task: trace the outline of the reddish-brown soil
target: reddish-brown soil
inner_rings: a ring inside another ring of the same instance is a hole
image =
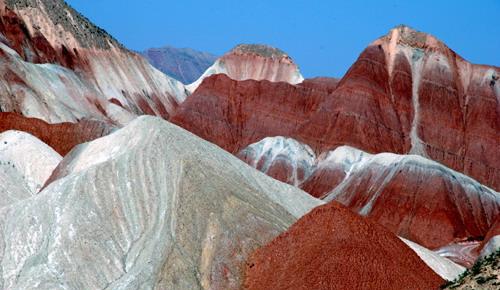
[[[256,251],[247,262],[245,289],[271,289],[275,290],[304,289],[361,289],[382,290],[420,289],[424,290],[437,289],[444,280],[431,270],[415,253],[393,234],[383,227],[357,215],[337,203],[332,203],[315,209],[297,222],[287,231],[265,246]]]

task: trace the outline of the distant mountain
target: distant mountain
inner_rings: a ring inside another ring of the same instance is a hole
[[[152,48],[140,53],[156,68],[168,75],[186,84],[192,83],[196,80],[217,60],[217,56],[210,53],[198,51],[190,48],[177,48],[169,46],[166,46],[161,48]]]

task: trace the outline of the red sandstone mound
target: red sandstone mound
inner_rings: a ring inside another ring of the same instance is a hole
[[[283,51],[279,49],[265,45],[257,44],[242,44],[237,46],[220,58],[196,81],[187,87],[191,92],[195,91],[204,79],[214,74],[225,74],[235,80],[266,80],[274,82],[286,82],[292,84],[301,83],[304,79],[300,73],[298,67],[288,55]]]
[[[100,121],[87,120],[83,120],[76,123],[67,123],[49,124],[41,120],[33,118],[27,118],[15,113],[0,113],[0,133],[9,130],[15,130],[27,132],[36,137],[51,147],[60,154],[64,156],[76,145],[90,141],[106,135],[110,133],[113,127],[110,125]]]
[[[317,289],[361,289],[382,290],[420,289],[424,290],[437,289],[444,281],[429,268],[423,262],[417,255],[398,238],[383,227],[353,213],[335,202],[315,209],[295,223],[292,227],[269,244],[256,251],[248,261],[245,284],[245,289]]]
[[[170,121],[209,141],[218,145],[231,153],[237,153],[245,147],[266,137],[279,135],[286,136],[292,135],[303,122],[307,120],[328,95],[324,90],[292,85],[284,82],[257,81],[253,80],[241,81],[236,81],[223,74],[218,74],[206,78],[196,92],[190,96],[186,100],[178,109]]]
[[[62,0],[24,1],[2,0],[0,4],[0,57],[2,61],[0,68],[0,111],[19,112],[26,116],[42,119],[50,123],[67,122],[75,122],[81,118],[111,119],[119,123],[130,121],[129,114],[154,114],[166,118],[186,96],[184,86],[179,82],[168,77],[151,66],[147,61],[137,54],[129,51],[103,30],[94,25]]]

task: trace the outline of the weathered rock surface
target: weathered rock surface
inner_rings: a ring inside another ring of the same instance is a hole
[[[248,261],[245,282],[246,289],[383,289],[437,289],[444,280],[436,274],[408,247],[398,238],[383,227],[357,215],[337,203],[331,203],[317,208],[302,218],[287,231],[267,245],[257,250]]]
[[[322,199],[326,201],[336,200],[363,215],[368,216],[377,221],[398,235],[431,249],[443,246],[455,240],[484,237],[495,221],[500,212],[500,194],[470,178],[440,164],[417,155],[399,155],[388,153],[374,155],[361,153],[344,155],[348,158],[341,163],[344,167],[350,167],[345,173],[345,177],[337,187]],[[353,160],[348,157],[357,155],[361,157],[357,160]],[[337,160],[342,161],[340,155]],[[338,151],[346,149],[341,147]]]
[[[242,44],[237,46],[220,58],[195,82],[187,86],[189,91],[194,92],[206,77],[216,74],[225,74],[232,79],[241,81],[244,80],[267,80],[273,82],[286,82],[292,84],[296,84],[301,83],[304,79],[300,73],[298,67],[286,53],[278,49],[266,45],[252,44]]]
[[[0,111],[19,112],[26,116],[42,119],[50,123],[63,122],[74,122],[83,118],[110,119],[118,123],[130,120],[130,114],[154,114],[166,118],[186,96],[185,88],[181,83],[170,78],[154,68],[142,57],[125,49],[114,39],[74,10],[61,0],[28,0],[24,1],[2,0],[0,4],[0,80]]]
[[[248,146],[237,155],[250,165],[275,178],[301,188],[315,196],[327,201],[336,200],[362,215],[369,216],[398,235],[418,243],[428,248],[435,249],[447,246],[451,243],[466,240],[481,240],[489,231],[500,212],[500,194],[470,178],[440,164],[417,155],[400,155],[388,153],[373,155],[348,146],[343,146],[317,157],[310,147],[291,138],[271,137]],[[441,254],[451,257],[463,264],[471,266],[477,256],[472,254],[474,247],[458,244],[441,249]]]
[[[328,93],[320,89],[314,89],[301,86],[296,86],[283,82],[257,81],[253,80],[237,81],[223,74],[218,74],[206,78],[196,92],[188,97],[172,117],[170,121],[190,131],[204,139],[216,144],[230,152],[236,154],[249,145],[267,137],[278,136],[292,136],[298,127],[308,120],[320,104],[328,97]]]
[[[490,255],[494,253],[495,252],[500,250],[500,215],[499,215],[496,220],[495,222],[488,232],[482,243],[478,249],[480,252],[480,257],[485,257]]]
[[[0,133],[9,130],[14,130],[23,131],[35,136],[43,142],[51,147],[61,155],[64,156],[75,146],[98,138],[107,135],[113,130],[113,126],[105,122],[93,120],[81,120],[76,123],[72,123],[68,122],[64,123],[50,124],[42,120],[34,118],[28,118],[16,113],[0,113]]]
[[[173,121],[235,154],[249,145],[267,137],[282,136],[293,138],[311,146],[318,156],[339,146],[348,145],[372,153],[390,152],[400,154],[417,154],[439,162],[450,168],[463,173],[496,190],[500,190],[500,154],[500,116],[499,106],[500,92],[500,67],[470,64],[433,36],[402,26],[394,29],[387,35],[377,40],[365,49],[344,77],[339,81],[313,80],[305,82],[298,87],[313,89],[310,94],[322,94],[322,97],[306,97],[306,101],[298,102],[297,88],[292,86],[266,85],[259,82],[246,82],[242,84],[217,76],[206,79],[186,103],[182,104]],[[240,79],[227,74],[234,79]]]
[[[206,52],[202,52],[189,48],[177,48],[170,46],[159,48],[151,48],[141,53],[152,65],[164,73],[180,81],[185,84],[189,84],[195,81],[217,60],[217,56]]]
[[[287,228],[298,218],[322,202],[293,187],[277,181],[247,166],[232,155],[176,126],[154,117],[139,117],[127,126],[107,136],[79,146],[72,151],[61,163],[55,181],[35,197],[17,203],[0,211],[0,257],[1,263],[0,288],[10,289],[239,289],[247,256],[258,247],[265,244]]]
[[[269,137],[250,145],[241,151],[237,156],[248,164],[274,178],[293,185],[299,186],[313,174],[316,161],[316,156],[310,147],[290,138],[281,137]]]
[[[30,197],[39,191],[62,159],[60,155],[48,146],[31,135],[24,132],[16,131],[7,131],[0,134],[0,208],[4,207]]]
[[[306,142],[319,153],[343,145],[349,145],[371,153],[390,152],[402,154],[410,153],[422,155],[463,173],[496,190],[500,190],[500,155],[495,153],[500,151],[500,113],[498,109],[500,96],[500,67],[470,64],[433,36],[402,26],[394,29],[386,36],[377,40],[367,47],[340,82],[331,96],[319,106],[317,113],[301,128],[296,139]]]
[[[323,90],[330,94],[334,92],[338,85],[340,81],[340,79],[327,77],[315,77],[317,78],[306,79],[301,83],[297,84],[300,86],[307,87],[313,89],[319,90]]]
[[[482,242],[479,240],[464,240],[454,242],[434,250],[434,252],[443,257],[447,258],[452,261],[467,268],[472,267],[477,260],[479,256],[479,252],[478,250],[481,246]]]

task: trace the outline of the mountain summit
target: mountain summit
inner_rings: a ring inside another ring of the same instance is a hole
[[[220,58],[195,82],[187,86],[188,90],[194,92],[204,79],[215,74],[225,74],[232,79],[240,81],[245,80],[266,80],[274,82],[285,82],[293,84],[301,83],[304,79],[300,72],[298,67],[286,53],[279,49],[265,45],[257,44],[240,44]]]

